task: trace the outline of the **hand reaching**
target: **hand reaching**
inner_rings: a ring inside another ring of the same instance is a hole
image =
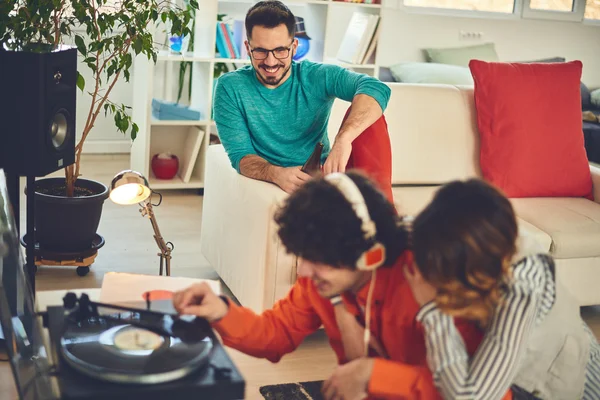
[[[348,141],[341,139],[337,139],[332,147],[325,163],[323,167],[324,176],[334,172],[345,172],[352,150],[352,143]]]
[[[327,400],[361,400],[367,398],[368,385],[371,375],[374,363],[374,359],[370,358],[360,358],[339,366],[336,368],[330,378],[325,381],[322,388],[323,397]]]
[[[306,182],[311,179],[311,176],[301,171],[301,165],[296,167],[286,167],[288,168],[280,167],[278,168],[274,178],[274,183],[280,187],[286,192],[291,194],[293,192]]]
[[[204,318],[210,322],[216,321],[224,317],[228,311],[228,306],[223,299],[215,294],[208,284],[204,283],[195,284],[181,291],[176,292],[173,297],[173,304],[178,313],[188,315],[193,315]]]

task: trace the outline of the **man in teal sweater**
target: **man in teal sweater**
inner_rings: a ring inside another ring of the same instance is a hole
[[[214,116],[220,138],[234,168],[241,174],[251,178],[274,183],[290,194],[311,177],[300,170],[318,142],[325,143],[322,159],[324,173],[344,172],[353,149],[352,144],[359,135],[381,118],[390,97],[390,88],[377,79],[350,71],[339,66],[316,63],[308,61],[296,62],[292,60],[298,45],[295,35],[296,19],[287,6],[276,0],[265,0],[257,3],[248,11],[245,22],[248,40],[245,44],[251,59],[251,65],[226,74],[219,78],[214,97]],[[327,127],[330,113],[335,97],[351,102],[350,110],[331,147],[327,134]]]

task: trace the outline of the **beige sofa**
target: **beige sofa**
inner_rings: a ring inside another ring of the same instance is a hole
[[[296,260],[286,253],[276,235],[276,227],[272,218],[277,206],[287,195],[274,185],[249,179],[238,174],[231,166],[222,146],[216,144],[208,149],[201,242],[201,251],[241,303],[257,311],[263,310],[285,295],[295,280]],[[472,88],[447,85],[423,85],[391,83],[392,95],[385,113],[392,143],[394,196],[397,209],[404,214],[416,214],[426,205],[440,185],[451,180],[479,176],[478,147],[478,135]],[[585,199],[567,198],[521,198],[511,200],[517,212],[521,231],[534,236],[543,247],[551,252],[557,260],[557,276],[577,298],[581,305],[600,304],[600,204]],[[329,134],[334,137],[349,103],[336,100],[330,119]],[[591,166],[596,201],[600,201],[600,169]]]

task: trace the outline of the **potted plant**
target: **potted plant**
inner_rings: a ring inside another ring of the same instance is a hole
[[[129,106],[114,103],[110,99],[115,84],[122,78],[129,82],[131,68],[135,56],[144,55],[150,60],[157,61],[158,48],[153,38],[154,27],[161,24],[168,26],[169,35],[191,35],[190,24],[193,20],[191,9],[198,9],[197,0],[191,0],[184,8],[173,5],[170,1],[142,0],[8,0],[0,2],[0,50],[5,49],[20,51],[38,51],[43,48],[56,50],[61,45],[75,45],[81,60],[90,69],[93,79],[86,83],[82,75],[78,73],[77,88],[91,96],[91,107],[83,111],[87,117],[75,146],[75,163],[65,168],[65,178],[44,178],[36,181],[36,240],[41,248],[62,252],[77,252],[89,249],[99,224],[103,202],[108,196],[108,187],[102,183],[81,178],[81,155],[85,142],[93,128],[99,114],[112,115],[117,130],[135,140],[139,127],[132,121]]]

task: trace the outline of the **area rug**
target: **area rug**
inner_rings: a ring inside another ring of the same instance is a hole
[[[260,392],[266,400],[323,400],[321,393],[321,388],[324,381],[312,381],[310,382],[302,382],[283,384],[264,386],[259,389]]]

